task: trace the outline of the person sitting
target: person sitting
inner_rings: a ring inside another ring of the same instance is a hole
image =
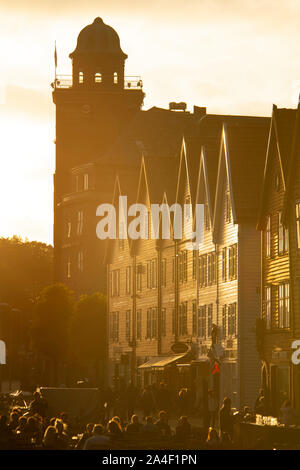
[[[57,434],[57,440],[59,448],[64,450],[68,449],[69,445],[69,437],[65,432],[63,423],[61,419],[56,419],[55,424],[55,426]]]
[[[93,423],[89,423],[86,425],[86,429],[85,431],[82,435],[77,444],[75,447],[76,450],[82,450],[86,441],[91,437],[92,437],[93,433],[94,424]]]
[[[45,418],[47,406],[47,402],[45,400],[37,390],[33,395],[33,400],[30,404],[29,409],[31,413],[32,414],[36,414],[36,413]]]
[[[179,423],[176,428],[176,438],[180,440],[186,440],[190,438],[191,436],[191,426],[188,420],[187,416],[181,416],[179,420]]]
[[[165,437],[167,438],[171,437],[171,431],[170,427],[168,423],[168,417],[166,412],[162,410],[162,411],[159,412],[159,418],[155,425],[157,428],[161,436],[161,437]]]
[[[219,446],[220,444],[219,436],[218,435],[217,431],[213,427],[209,427],[208,434],[206,442],[207,446],[211,448],[214,447],[214,448]]]
[[[11,412],[10,415],[9,424],[9,428],[14,432],[18,425],[19,415],[17,412]]]
[[[145,424],[142,429],[142,431],[143,433],[148,435],[149,436],[153,436],[157,435],[159,431],[157,427],[153,422],[153,417],[151,416],[147,416],[145,419]]]
[[[16,440],[13,431],[12,431],[7,423],[7,419],[6,415],[1,415],[0,418],[0,449],[5,449],[14,448],[14,447]]]
[[[44,436],[42,442],[42,446],[44,449],[51,450],[55,450],[59,449],[59,445],[57,439],[57,434],[56,429],[55,427],[50,425],[51,426],[48,426],[44,434]]]
[[[32,417],[28,417],[27,422],[24,429],[24,436],[27,444],[39,444],[42,440],[42,435],[41,431],[39,427],[39,423],[37,421],[35,417],[31,416]]]
[[[108,422],[107,429],[109,436],[113,439],[122,439],[123,435],[123,434],[120,422],[116,419],[118,417],[114,417]]]
[[[86,441],[83,447],[83,450],[93,450],[100,449],[109,445],[109,437],[105,436],[104,433],[104,429],[102,425],[100,424],[95,424],[93,430],[93,435],[89,438]]]
[[[137,415],[135,414],[133,414],[131,418],[131,422],[127,425],[126,429],[126,433],[129,434],[135,434],[140,432],[142,427],[141,423],[139,423],[139,419]]]

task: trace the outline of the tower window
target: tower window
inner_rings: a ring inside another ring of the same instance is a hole
[[[85,173],[84,176],[84,190],[88,190],[89,188],[89,177],[88,173]]]
[[[83,82],[83,72],[79,72],[79,83],[82,84]]]
[[[118,84],[118,74],[116,71],[114,74],[114,84]]]
[[[95,83],[102,83],[102,74],[98,72],[95,74]]]

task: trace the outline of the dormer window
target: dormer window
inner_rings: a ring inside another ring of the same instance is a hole
[[[95,75],[95,83],[102,83],[102,74],[99,72],[98,71]]]

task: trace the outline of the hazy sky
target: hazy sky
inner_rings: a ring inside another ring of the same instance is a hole
[[[88,0],[84,1],[68,0],[0,0],[0,150],[2,170],[0,174],[0,236],[17,235],[52,243],[53,189],[55,123],[50,84],[54,75],[54,41],[57,41],[58,73],[71,74],[71,62],[67,55],[75,48],[78,32],[98,16],[118,31],[123,51],[127,53],[126,75],[142,75],[146,96],[144,109],[154,106],[168,107],[169,101],[185,101],[191,111],[194,104],[207,107],[209,113],[270,115],[273,102],[281,107],[295,107],[300,89],[300,0],[130,0]]]

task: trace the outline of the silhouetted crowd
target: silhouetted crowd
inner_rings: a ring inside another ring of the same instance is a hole
[[[206,448],[211,449],[234,448],[239,440],[239,423],[255,422],[255,412],[251,413],[250,409],[247,405],[241,412],[232,413],[231,399],[226,396],[220,409],[214,391],[209,391],[205,408],[201,410],[202,426],[191,426],[190,419],[195,413],[193,393],[188,388],[183,388],[173,394],[165,384],[161,383],[157,386],[148,386],[140,392],[134,385],[130,384],[125,389],[119,388],[114,390],[106,389],[101,391],[100,405],[87,422],[74,417],[70,420],[67,413],[61,412],[56,416],[49,416],[47,402],[38,391],[34,392],[32,401],[26,406],[16,405],[9,395],[0,395],[0,449],[31,449],[60,450],[75,449],[79,450],[131,448],[166,448],[189,449]],[[285,401],[282,411],[285,420],[291,416],[290,403]],[[261,391],[255,404],[256,412],[261,411],[262,395]],[[170,416],[173,424],[170,426]]]

